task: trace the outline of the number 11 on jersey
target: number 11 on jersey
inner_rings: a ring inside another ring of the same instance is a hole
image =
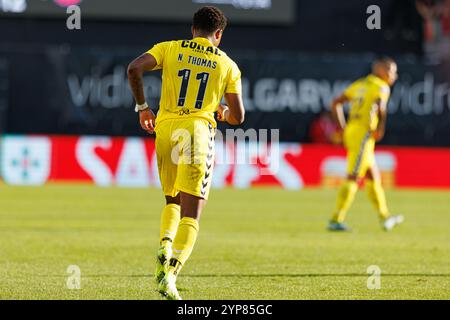
[[[209,73],[205,72],[196,74],[196,79],[200,82],[195,105],[195,108],[200,109],[202,108],[203,101],[205,94],[206,89],[209,78]],[[178,76],[182,78],[182,80],[179,97],[178,102],[178,107],[183,107],[185,104],[186,97],[188,89],[189,81],[191,73],[191,70],[187,69],[183,69],[178,72]]]

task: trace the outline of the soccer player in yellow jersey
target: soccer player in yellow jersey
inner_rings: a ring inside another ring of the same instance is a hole
[[[347,151],[347,180],[342,186],[339,192],[335,211],[329,224],[328,229],[332,231],[350,231],[349,227],[343,223],[344,219],[358,189],[358,180],[365,178],[365,186],[368,195],[378,212],[384,230],[390,230],[396,225],[403,221],[403,216],[391,216],[388,210],[378,168],[374,156],[375,142],[380,140],[384,137],[387,112],[387,104],[390,94],[390,88],[397,79],[397,66],[394,60],[387,58],[382,58],[375,61],[372,66],[372,74],[353,83],[345,90],[343,94],[335,99],[332,104],[332,111],[340,126],[343,131],[344,144]],[[347,123],[344,115],[343,104],[350,102],[349,118]]]
[[[208,198],[211,182],[214,159],[214,139],[216,124],[214,113],[218,112],[217,119],[236,126],[243,122],[245,113],[241,93],[241,74],[239,68],[223,51],[218,48],[227,22],[226,18],[218,8],[207,6],[194,13],[192,29],[193,39],[158,43],[130,64],[128,70],[129,83],[136,101],[136,110],[139,114],[141,127],[149,133],[156,133],[156,151],[159,174],[166,203],[161,216],[160,235],[160,248],[157,255],[156,277],[160,294],[168,299],[175,300],[181,299],[176,288],[176,278],[192,252],[199,229],[199,218]],[[156,117],[145,101],[143,85],[143,72],[162,69],[162,87],[159,109]],[[220,105],[223,96],[228,106]]]

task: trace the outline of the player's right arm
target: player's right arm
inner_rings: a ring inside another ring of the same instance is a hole
[[[378,117],[379,119],[377,127],[374,133],[374,137],[377,142],[383,139],[385,134],[387,117],[387,104],[389,96],[388,94],[384,94],[375,102],[378,108]]]
[[[241,73],[237,65],[233,61],[230,66],[224,97],[227,104],[226,106],[220,104],[218,110],[218,121],[225,121],[232,125],[239,125],[244,122],[245,114],[245,110],[241,94],[242,90]]]
[[[380,87],[379,96],[375,103],[377,106],[378,119],[379,119],[377,127],[374,132],[374,137],[377,142],[383,139],[385,133],[387,117],[387,106],[390,94],[390,88],[386,86],[385,86],[381,88]]]
[[[225,121],[232,125],[241,125],[244,121],[245,115],[245,111],[241,94],[231,93],[226,93],[224,96],[228,106],[219,105],[218,116],[218,121]]]
[[[378,103],[377,101],[378,107],[378,112],[379,120],[377,128],[374,133],[375,140],[378,142],[378,141],[382,140],[385,134],[385,130],[387,117],[387,109],[386,104],[381,101],[379,101]]]

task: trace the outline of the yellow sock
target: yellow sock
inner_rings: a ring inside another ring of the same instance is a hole
[[[347,180],[342,186],[339,191],[338,196],[335,212],[332,218],[332,221],[340,223],[344,221],[346,214],[352,203],[354,199],[356,193],[358,189],[358,185],[355,181]]]
[[[389,215],[389,212],[387,207],[385,195],[384,190],[379,179],[375,180],[376,181],[367,179],[365,183],[366,185],[366,190],[369,198],[374,205],[379,214],[382,219],[386,219]]]
[[[185,217],[181,219],[179,224],[177,233],[172,247],[173,253],[169,266],[169,272],[173,272],[176,276],[189,257],[192,251],[196,241],[199,229],[199,225],[196,219]]]
[[[169,204],[164,207],[161,215],[160,232],[160,244],[162,245],[168,242],[173,242],[176,234],[180,219],[180,206],[176,204]]]

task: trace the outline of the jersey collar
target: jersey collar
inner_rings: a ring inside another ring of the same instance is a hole
[[[212,42],[208,39],[203,37],[197,37],[193,38],[193,40],[202,44],[208,45],[210,46],[214,46]]]
[[[379,77],[373,74],[370,74],[367,78],[368,80],[380,83],[384,85],[389,86],[389,84],[385,81]]]

